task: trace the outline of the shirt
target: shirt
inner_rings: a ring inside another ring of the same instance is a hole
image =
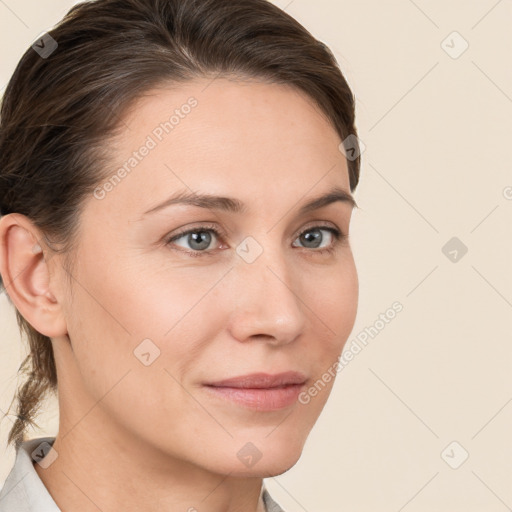
[[[61,512],[37,473],[34,466],[35,459],[32,458],[32,454],[43,441],[53,446],[56,437],[41,437],[23,442],[17,451],[14,465],[7,477],[0,493],[0,512]],[[270,496],[263,481],[261,493],[266,512],[285,512]]]

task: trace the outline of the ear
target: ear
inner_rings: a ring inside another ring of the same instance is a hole
[[[68,332],[62,308],[52,290],[51,284],[57,286],[55,282],[51,283],[51,278],[48,267],[47,262],[51,255],[48,248],[43,249],[38,242],[41,238],[41,232],[26,216],[16,213],[11,213],[0,218],[0,272],[6,292],[20,313],[32,327],[42,334],[51,337],[63,336]]]

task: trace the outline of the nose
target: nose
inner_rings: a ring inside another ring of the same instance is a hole
[[[229,278],[233,280],[233,295],[234,299],[232,313],[230,317],[230,330],[233,337],[241,342],[259,339],[276,346],[284,345],[292,342],[304,332],[307,320],[306,313],[310,312],[306,304],[307,298],[301,296],[301,278],[297,269],[287,265],[283,255],[276,251],[272,252],[265,250],[254,262],[248,263],[244,260],[238,261]]]

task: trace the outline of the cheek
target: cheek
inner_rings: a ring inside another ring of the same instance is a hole
[[[337,361],[353,328],[357,312],[359,288],[357,273],[352,257],[347,264],[341,265],[337,270],[333,270],[329,279],[320,280],[321,285],[313,287],[308,295],[307,306],[311,308],[310,323],[312,331],[307,337],[306,353],[311,364],[313,377],[310,387],[305,391],[303,404],[307,405],[313,417],[319,414],[327,401],[337,376]]]
[[[353,329],[357,313],[359,296],[359,285],[356,266],[352,264],[343,269],[340,281],[341,285],[334,290],[335,299],[332,308],[333,321],[339,330],[337,332],[344,344]]]
[[[145,292],[126,294],[124,301],[110,301],[111,297],[122,289],[122,284],[116,285],[111,274],[108,286],[99,286],[100,281],[94,284],[92,278],[88,283],[88,293],[76,291],[74,300],[75,318],[68,328],[82,385],[88,396],[81,404],[85,412],[91,408],[91,404],[99,405],[94,414],[103,414],[115,420],[129,430],[136,432],[143,437],[155,431],[178,434],[180,424],[190,424],[189,415],[200,413],[180,385],[186,372],[194,363],[195,352],[183,339],[194,340],[190,333],[185,333],[179,321],[190,307],[187,300],[182,304],[171,291],[156,293]]]
[[[106,265],[102,268],[114,269],[109,272],[84,272],[79,277],[81,283],[86,283],[86,288],[77,286],[75,291],[73,305],[73,320],[68,328],[80,369],[92,395],[96,398],[100,397],[130,370],[129,380],[141,379],[139,392],[134,397],[147,393],[148,398],[155,389],[164,389],[176,380],[181,381],[186,372],[192,368],[202,349],[202,340],[208,339],[208,330],[215,320],[215,304],[207,300],[202,300],[215,282],[214,275],[208,279],[198,280],[197,275],[178,271],[158,275],[144,267],[129,272],[121,265]]]
[[[315,324],[320,331],[326,343],[322,345],[329,354],[338,354],[342,349],[353,328],[357,312],[359,295],[359,285],[357,271],[351,255],[341,262],[339,267],[333,267],[324,273],[314,286],[306,285],[304,295],[307,299],[306,304],[314,314]]]

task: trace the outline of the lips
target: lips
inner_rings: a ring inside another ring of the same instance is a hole
[[[229,404],[250,409],[261,412],[268,412],[286,409],[297,403],[298,396],[304,388],[307,378],[303,373],[292,371],[278,374],[256,373],[203,384],[203,389],[213,398]]]
[[[258,389],[263,389],[280,388],[295,385],[301,385],[305,383],[307,378],[304,374],[294,371],[288,371],[278,374],[256,373],[225,379],[218,381],[205,383],[206,386],[221,388]]]

